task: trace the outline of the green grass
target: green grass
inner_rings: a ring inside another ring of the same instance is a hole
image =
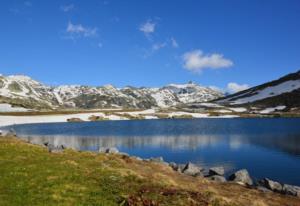
[[[68,149],[61,153],[49,153],[46,148],[30,144],[15,138],[0,136],[0,205],[10,206],[19,205],[76,205],[100,206],[127,205],[147,205],[151,206],[164,205],[181,205],[220,206],[253,205],[258,206],[272,205],[283,205],[287,203],[291,205],[299,205],[300,201],[289,197],[270,194],[262,194],[255,190],[246,188],[235,184],[216,184],[202,178],[196,178],[180,174],[163,164],[139,161],[134,158],[115,154],[106,155],[89,152],[79,152]]]
[[[27,144],[14,140],[0,139],[0,205],[101,205],[105,206],[116,205],[128,205],[130,201],[139,202],[152,202],[153,204],[168,205],[168,202],[181,201],[185,204],[187,199],[181,197],[179,194],[177,198],[161,195],[159,192],[164,190],[166,185],[159,183],[154,183],[149,179],[140,178],[132,172],[123,167],[124,161],[120,156],[99,154],[98,155],[87,152],[76,152],[71,150],[67,150],[60,154],[56,154],[48,153],[46,149],[39,146],[35,146]],[[144,187],[147,192],[140,192]]]

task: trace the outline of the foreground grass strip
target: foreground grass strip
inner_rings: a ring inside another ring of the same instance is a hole
[[[167,166],[162,164],[139,161],[133,158],[120,155],[111,155],[99,154],[88,152],[80,152],[69,150],[56,154],[50,153],[43,147],[29,144],[18,139],[7,137],[0,137],[0,205],[103,205],[107,206],[114,205],[224,205],[299,205],[299,199],[295,198],[272,194],[262,194],[252,189],[248,189],[238,185],[230,184],[217,184],[201,178],[195,178],[179,174],[173,171]]]

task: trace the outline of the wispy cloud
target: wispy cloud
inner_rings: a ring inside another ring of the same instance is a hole
[[[157,51],[165,47],[167,44],[168,43],[164,42],[162,43],[156,43],[152,45],[152,49],[153,51]]]
[[[234,93],[242,91],[247,89],[251,87],[247,84],[240,84],[233,82],[231,82],[227,84],[227,91],[230,93]]]
[[[178,48],[179,46],[179,45],[175,39],[175,38],[172,37],[170,40],[171,42],[171,46],[174,48]]]
[[[200,72],[204,69],[214,69],[225,68],[229,67],[233,65],[233,63],[231,60],[224,58],[222,54],[215,53],[211,54],[204,54],[203,51],[199,50],[192,50],[194,51],[187,52],[182,56],[184,63],[184,68],[191,71],[196,72]]]
[[[157,24],[149,20],[148,21],[140,25],[139,30],[145,34],[147,36],[148,36],[153,33],[155,32],[156,25]]]
[[[74,4],[71,4],[67,5],[63,5],[59,8],[64,12],[68,12],[74,10],[75,7]]]
[[[66,31],[70,36],[72,38],[88,37],[92,37],[97,36],[97,29],[95,26],[94,28],[86,27],[80,24],[74,24],[70,22],[69,22],[67,26]]]

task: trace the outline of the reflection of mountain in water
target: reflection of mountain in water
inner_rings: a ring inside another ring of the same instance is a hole
[[[64,145],[70,148],[86,150],[94,150],[100,147],[121,147],[131,149],[139,148],[156,147],[160,148],[164,147],[175,150],[182,149],[196,149],[200,147],[203,147],[216,144],[222,140],[221,136],[171,136],[158,136],[124,137],[87,137],[69,136],[65,136],[58,135],[54,136],[39,136],[21,137],[33,143],[38,144],[43,144],[47,142],[56,145]]]
[[[263,135],[191,135],[165,136],[136,136],[132,137],[122,136],[90,137],[68,136],[57,135],[53,136],[39,136],[23,137],[24,139],[37,144],[42,144],[46,142],[49,142],[55,145],[64,145],[70,148],[85,150],[96,150],[100,147],[114,147],[131,149],[152,147],[157,148],[166,148],[174,150],[194,150],[203,147],[211,147],[222,143],[228,144],[231,149],[237,149],[246,145],[262,146],[263,147],[274,150],[279,150],[294,155],[300,155],[300,135],[289,135],[285,136],[281,135]]]

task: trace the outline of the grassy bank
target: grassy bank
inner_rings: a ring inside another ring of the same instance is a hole
[[[141,161],[131,157],[123,156],[119,154],[99,154],[88,152],[78,152],[71,150],[66,150],[62,153],[50,153],[43,147],[29,144],[21,140],[11,137],[0,137],[0,205],[101,205],[106,206],[115,205],[217,205],[276,205],[280,206],[287,205],[300,205],[300,199],[271,193],[263,193],[233,183],[215,183],[199,177],[192,177],[177,173],[165,164]]]

